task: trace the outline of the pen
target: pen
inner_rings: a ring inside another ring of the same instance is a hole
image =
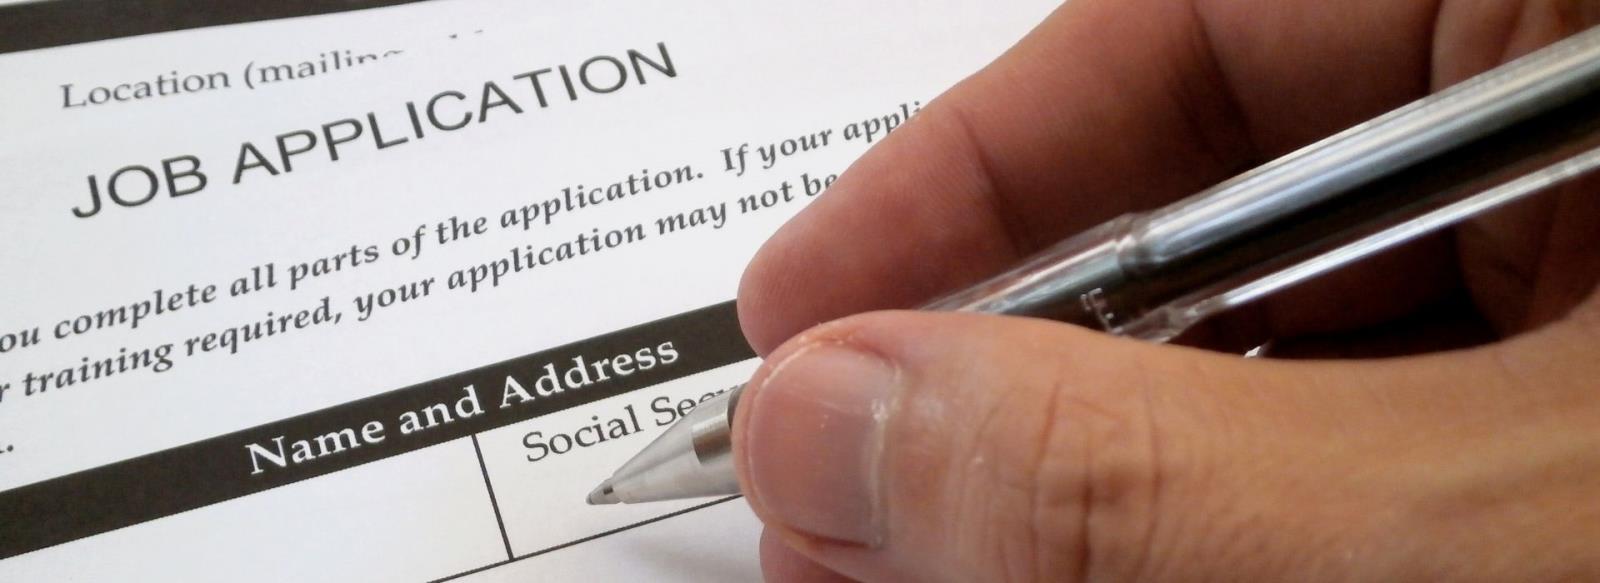
[[[1018,315],[1047,318],[1155,342],[1166,342],[1202,320],[1580,176],[1600,166],[1600,28],[1595,28],[1318,142],[1159,210],[1120,217],[1048,248],[1010,270],[967,289],[926,304],[923,309]],[[732,460],[731,426],[742,386],[698,406],[588,494],[589,504],[633,503],[739,493]]]

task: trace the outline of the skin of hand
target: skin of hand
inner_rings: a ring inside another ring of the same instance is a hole
[[[1053,322],[993,316],[896,311],[990,275],[1043,246],[1128,211],[1152,208],[1600,22],[1600,0],[1072,0],[991,65],[956,86],[865,156],[761,249],[742,282],[739,307],[746,335],[767,359],[742,398],[734,428],[739,480],[763,523],[762,568],[771,581],[1410,580],[1600,580],[1600,251],[1600,181],[1590,178],[1262,302],[1199,331],[1183,346],[1144,344]],[[1295,358],[1244,359],[1214,349],[1269,339]]]

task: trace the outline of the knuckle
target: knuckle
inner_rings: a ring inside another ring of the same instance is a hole
[[[1161,455],[1160,426],[1154,422],[1150,394],[1157,389],[1149,376],[1138,375],[1117,386],[1063,386],[1055,415],[1080,453],[1079,466],[1065,471],[1079,472],[1080,519],[1077,566],[1084,579],[1125,579],[1137,577],[1154,558],[1156,525],[1167,471],[1166,462]]]
[[[975,419],[958,455],[965,465],[947,479],[960,527],[948,549],[971,549],[982,573],[1001,573],[1007,581],[1054,581],[1137,576],[1150,551],[1162,474],[1155,431],[1146,397],[1149,383],[1142,381],[1110,387],[1098,386],[1066,367],[1030,385],[997,388]]]

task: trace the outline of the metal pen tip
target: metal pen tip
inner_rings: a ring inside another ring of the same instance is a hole
[[[590,505],[607,505],[620,503],[622,501],[615,494],[611,480],[607,479],[601,483],[592,491],[587,495],[587,503]]]

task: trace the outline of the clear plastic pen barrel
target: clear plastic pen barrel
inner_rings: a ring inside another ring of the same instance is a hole
[[[1015,268],[966,291],[934,301],[927,308],[1047,317],[1154,341],[1167,341],[1202,319],[1439,230],[1593,170],[1600,162],[1600,29],[1594,29],[1507,66],[1322,141],[1161,210],[1124,217],[1056,245]]]

